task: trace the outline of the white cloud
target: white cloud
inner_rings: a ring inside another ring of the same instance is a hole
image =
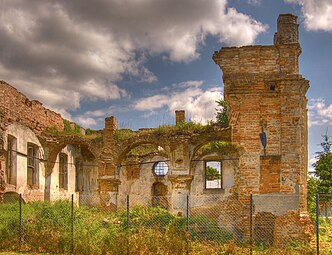
[[[308,163],[308,171],[309,175],[315,173],[315,169],[312,165],[317,162],[317,159],[315,155],[311,157],[310,156]]]
[[[332,32],[332,0],[283,0],[287,3],[295,4],[299,4],[302,8],[301,9],[304,17],[305,27],[309,30],[320,30],[325,31]]]
[[[111,99],[118,99],[126,95],[126,91],[113,84],[106,84],[96,82],[98,81],[93,80],[89,80],[87,83],[82,86],[82,91],[85,96],[92,99],[102,99],[106,100]]]
[[[74,118],[74,121],[79,124],[83,127],[85,128],[90,127],[96,126],[97,124],[96,120],[92,118],[88,117],[80,116]]]
[[[309,118],[309,127],[315,126],[319,126],[332,124],[332,104],[326,106],[325,99],[319,98],[315,98],[317,99],[312,99],[308,102]]]
[[[174,111],[182,109],[186,111],[186,115],[193,121],[205,123],[209,120],[215,119],[215,109],[217,105],[215,101],[222,98],[221,89],[220,87],[214,87],[207,90],[203,90],[200,86],[204,83],[201,81],[189,81],[176,84],[172,87],[184,89],[180,91],[168,91],[167,93],[159,94],[149,97],[138,100],[135,104],[134,107],[135,110],[146,111],[146,115],[149,116],[156,110],[166,106],[170,114],[174,114]]]
[[[252,5],[255,5],[256,6],[261,4],[261,0],[248,0],[248,3]]]
[[[0,17],[0,77],[26,93],[31,98],[35,98],[48,102],[53,108],[74,109],[79,107],[82,100],[109,100],[122,98],[128,95],[127,91],[119,87],[119,83],[126,74],[141,82],[155,82],[158,78],[145,66],[150,57],[162,55],[171,61],[188,62],[199,57],[198,49],[209,35],[218,37],[219,41],[235,45],[252,44],[259,33],[263,32],[267,27],[250,17],[227,6],[227,0],[167,0],[121,0],[97,0],[92,2],[88,0],[59,0],[55,1],[47,0],[1,0]]]
[[[116,106],[109,106],[111,107],[102,108],[85,112],[81,114],[67,115],[67,119],[75,122],[79,124],[85,128],[101,128],[101,124],[104,122],[104,118],[107,117],[114,116],[116,112],[117,113],[122,112],[126,112],[130,109],[128,108]]]

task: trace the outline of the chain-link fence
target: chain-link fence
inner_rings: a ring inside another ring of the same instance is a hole
[[[315,220],[316,247],[317,254],[328,254],[328,255],[332,254],[332,195],[322,194],[316,194],[315,201],[316,201]],[[319,252],[323,250],[323,253]]]
[[[317,195],[317,213],[313,216],[313,221],[300,215],[294,208],[298,207],[298,196],[256,195],[245,197],[230,196],[226,199],[218,194],[203,195],[199,196],[178,194],[171,196],[144,197],[136,195],[117,197],[118,201],[117,210],[110,206],[100,206],[100,195],[83,194],[53,196],[53,202],[44,202],[44,196],[25,196],[12,193],[6,195],[0,205],[0,250],[17,251],[48,252],[54,254],[160,254],[266,254],[316,254],[332,254],[331,246],[332,240],[332,196],[322,195]],[[315,222],[315,239],[309,245],[306,233],[313,227]],[[304,233],[302,237],[299,233]]]

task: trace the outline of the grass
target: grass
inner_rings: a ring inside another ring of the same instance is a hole
[[[75,254],[85,255],[118,255],[127,254],[129,248],[130,254],[184,255],[188,244],[191,255],[212,255],[249,254],[249,246],[236,243],[233,239],[232,233],[224,229],[212,228],[208,230],[199,228],[200,225],[215,226],[219,223],[215,220],[202,215],[188,219],[190,226],[199,226],[191,229],[190,236],[186,230],[186,218],[174,215],[161,208],[134,207],[130,212],[130,222],[127,221],[127,211],[113,213],[102,211],[97,208],[75,207],[75,225],[74,246]],[[18,216],[19,208],[17,204],[0,204],[0,251],[6,250],[9,252],[1,252],[0,255],[33,254],[45,255],[56,254],[69,254],[71,249],[71,208],[69,202],[59,201],[53,203],[39,202],[23,205],[23,234],[24,241],[19,254],[11,251],[19,251],[18,242],[19,225]],[[281,248],[262,246],[256,246],[253,250],[253,255],[308,255],[315,254],[315,249],[297,242],[292,242],[287,247]],[[332,255],[332,221],[321,221],[321,255]]]
[[[153,128],[143,129],[138,131],[134,131],[129,129],[117,129],[115,132],[115,141],[119,142],[127,140],[138,135],[146,133],[151,134],[158,136],[164,136],[168,137],[176,135],[190,135],[205,132],[211,129],[215,124],[214,122],[210,122],[209,124],[205,125],[191,121],[187,122],[183,122],[176,125],[161,125],[157,128]],[[85,129],[85,135],[81,135],[81,128],[77,123],[73,123],[74,127],[72,129],[71,124],[68,120],[64,120],[64,130],[62,131],[57,130],[54,126],[48,128],[43,132],[47,135],[76,135],[84,137],[90,140],[102,140],[102,130]]]
[[[332,255],[332,220],[322,220],[321,219],[319,227],[320,226],[319,230],[320,234],[320,246],[325,253],[322,253],[328,255]]]

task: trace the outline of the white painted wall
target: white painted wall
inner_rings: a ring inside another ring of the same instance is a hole
[[[51,174],[49,177],[50,187],[51,200],[71,198],[69,197],[73,194],[75,194],[75,200],[78,200],[81,196],[81,200],[86,200],[87,203],[82,202],[85,204],[89,204],[87,200],[92,200],[94,195],[97,199],[98,191],[98,169],[97,165],[95,161],[90,161],[84,160],[82,155],[75,145],[68,145],[64,147],[58,155]],[[63,153],[67,155],[68,185],[67,189],[59,188],[59,170],[60,166],[59,162],[59,154]],[[81,159],[82,165],[82,169],[80,169],[80,179],[83,183],[83,191],[79,192],[76,192],[76,171],[75,162],[77,158]]]
[[[16,186],[9,185],[6,187],[6,191],[13,191],[18,193],[22,193],[25,200],[40,200],[44,199],[45,177],[45,166],[43,161],[39,161],[39,189],[34,189],[30,188],[27,184],[27,144],[30,143],[34,144],[39,147],[38,154],[38,158],[44,159],[44,152],[38,139],[31,129],[16,123],[14,123],[8,126],[6,131],[4,132],[5,148],[7,148],[7,139],[8,135],[14,136],[17,140],[17,151],[20,152],[16,154],[17,158],[17,175]]]
[[[99,201],[98,190],[98,169],[96,161],[88,161],[84,159],[79,149],[73,145],[68,145],[60,151],[67,155],[68,183],[68,188],[66,189],[59,188],[59,154],[57,157],[52,171],[49,176],[45,176],[45,162],[41,160],[39,162],[39,185],[38,189],[32,188],[27,185],[27,156],[28,142],[38,146],[38,157],[41,159],[46,159],[48,153],[43,149],[39,140],[32,130],[22,125],[13,122],[4,133],[5,148],[7,148],[7,137],[10,135],[16,138],[17,149],[18,153],[16,153],[16,185],[11,185],[7,184],[5,192],[13,192],[22,193],[25,201],[29,201],[49,199],[51,200],[64,199],[69,199],[73,193],[77,202],[80,198],[89,204],[92,199],[94,204]],[[81,174],[84,185],[84,191],[80,192],[76,192],[76,176],[75,159],[80,158],[83,164],[83,168],[81,170]]]

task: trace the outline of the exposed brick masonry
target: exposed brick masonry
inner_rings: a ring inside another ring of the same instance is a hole
[[[269,46],[252,46],[223,48],[214,54],[213,59],[222,68],[225,87],[225,99],[229,103],[231,111],[230,116],[230,123],[232,127],[232,143],[244,147],[246,151],[240,162],[241,176],[238,180],[238,193],[245,195],[252,193],[267,193],[279,191],[283,193],[296,193],[300,194],[301,205],[303,209],[307,208],[305,196],[306,192],[307,144],[307,111],[306,106],[307,100],[305,95],[310,83],[299,74],[298,60],[301,50],[298,40],[298,27],[296,16],[288,14],[278,16],[278,31],[275,36],[275,45]],[[271,161],[259,160],[264,151],[258,136],[263,127],[268,138],[267,151],[268,156],[275,155],[280,158],[275,166],[271,166],[277,161]],[[275,173],[276,178],[273,185],[266,178],[267,164],[274,169],[280,169],[280,173]]]
[[[34,130],[34,132],[39,133],[46,129],[47,127],[51,127],[53,126],[59,130],[63,130],[64,128],[63,120],[61,115],[42,106],[42,105],[39,101],[35,100],[30,101],[27,97],[16,89],[5,82],[0,80],[0,96],[1,128],[4,129],[3,125],[7,125],[13,122],[17,122],[22,124]]]

